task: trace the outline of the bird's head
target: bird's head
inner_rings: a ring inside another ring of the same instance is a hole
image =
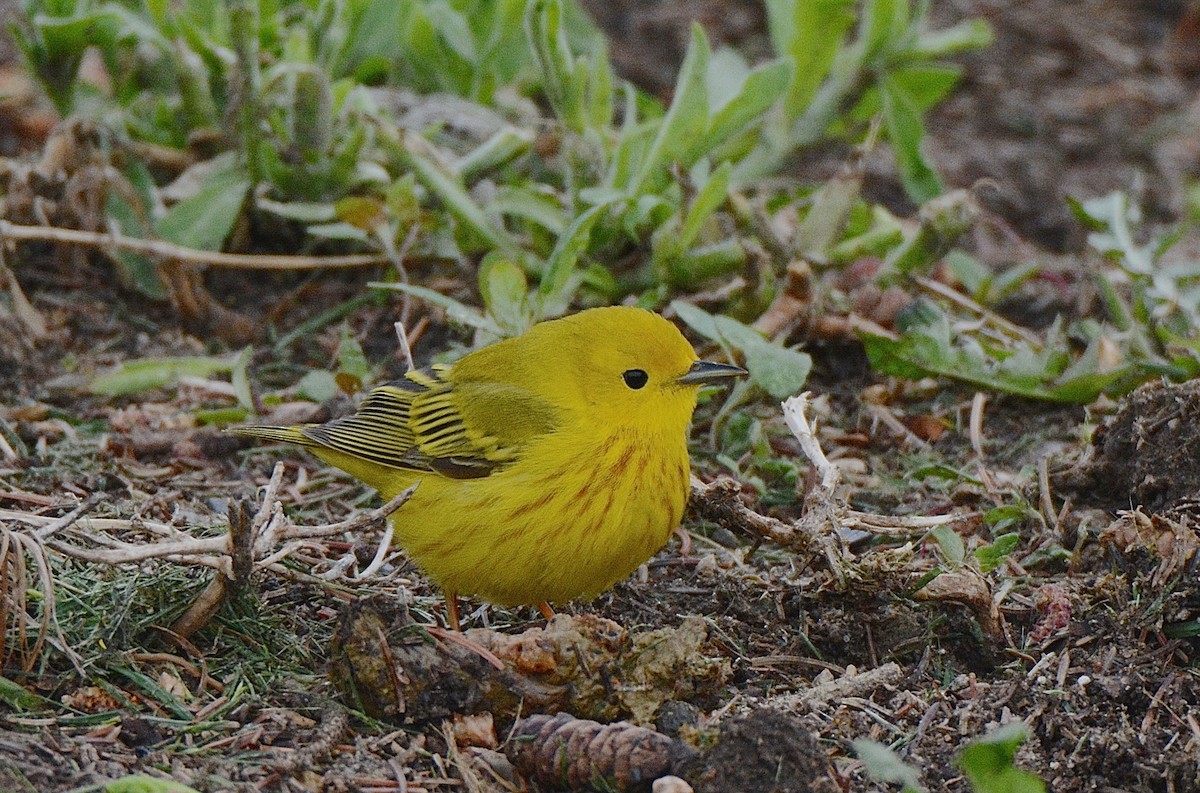
[[[746,373],[740,367],[698,360],[693,348],[673,324],[653,312],[631,307],[611,307],[586,310],[576,315],[538,325],[522,339],[541,350],[537,356],[547,367],[541,374],[551,382],[557,404],[587,412],[598,425],[646,424],[660,424],[665,431],[686,424],[694,410],[697,390],[703,385]]]

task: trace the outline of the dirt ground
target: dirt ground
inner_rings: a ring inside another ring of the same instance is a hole
[[[845,471],[844,493],[856,509],[891,515],[979,514],[1019,497],[1029,507],[1014,525],[1021,545],[982,586],[969,572],[943,576],[942,590],[917,594],[940,555],[924,532],[876,538],[844,532],[823,549],[781,543],[726,505],[695,505],[686,522],[693,546],[686,555],[677,539],[629,580],[592,602],[566,607],[594,633],[549,641],[544,651],[605,652],[606,694],[593,712],[570,686],[567,700],[601,722],[642,715],[662,733],[707,748],[671,765],[703,791],[869,791],[899,788],[870,781],[850,743],[863,737],[891,744],[930,790],[970,790],[955,760],[965,744],[1016,718],[1030,727],[1016,761],[1057,792],[1162,793],[1200,790],[1200,585],[1197,578],[1200,466],[1194,458],[1197,388],[1148,385],[1120,406],[1054,407],[993,395],[986,406],[980,459],[968,430],[973,393],[965,387],[882,384],[892,424],[862,394],[877,383],[854,347],[815,345],[811,382],[825,450]],[[503,791],[512,768],[464,723],[373,711],[362,698],[347,712],[347,678],[363,687],[408,681],[369,682],[368,656],[398,652],[412,628],[396,614],[379,617],[391,639],[354,656],[348,603],[371,594],[407,606],[418,623],[440,619],[439,596],[414,570],[398,562],[354,588],[319,577],[263,573],[232,595],[212,624],[185,642],[172,642],[167,629],[206,587],[206,572],[151,564],[120,572],[79,564],[59,594],[59,624],[96,670],[60,664],[4,671],[50,701],[32,716],[0,690],[0,791],[65,791],[139,771],[177,779],[200,790]],[[981,15],[995,27],[996,45],[964,58],[964,85],[930,120],[930,153],[952,187],[992,179],[992,210],[1013,229],[1007,244],[980,243],[980,257],[1000,267],[1026,255],[1053,260],[1067,272],[1088,267],[1082,233],[1062,199],[1129,190],[1162,222],[1186,213],[1187,185],[1200,169],[1196,90],[1200,82],[1200,34],[1182,2],[954,0],[933,5],[940,22]],[[280,495],[296,523],[329,523],[377,503],[363,487],[295,452],[254,447],[186,419],[210,397],[201,385],[113,399],[85,393],[94,374],[129,358],[206,353],[218,345],[185,329],[170,311],[113,286],[99,265],[50,261],[18,270],[22,286],[52,328],[49,341],[30,346],[0,327],[0,417],[31,453],[19,460],[0,456],[0,509],[58,517],[95,492],[89,516],[220,529],[239,500],[256,509],[275,460],[288,462]],[[667,90],[693,14],[719,39],[761,49],[761,13],[756,2],[608,3],[598,17],[614,31],[614,60],[650,89]],[[371,273],[270,280],[234,275],[211,280],[212,293],[238,311],[287,303],[290,327],[360,292]],[[632,675],[624,650],[655,629],[657,640],[679,648],[665,696],[626,700],[611,693]],[[278,352],[263,344],[254,373],[268,383],[327,362],[339,340],[335,327]],[[348,316],[349,327],[394,376],[402,368],[391,347],[391,307],[369,303]],[[481,643],[545,625],[537,612],[471,606],[463,611]],[[761,495],[747,484],[737,503],[787,524],[800,517],[800,500],[782,476]],[[453,694],[465,709],[493,713],[501,743],[517,716],[486,697],[487,663],[476,658],[479,674]],[[378,532],[305,550],[314,570],[329,570],[344,556],[371,558]],[[715,403],[700,409],[693,434],[696,473],[707,482],[722,472],[707,443]],[[897,179],[881,157],[870,173],[871,194],[902,209]],[[1079,309],[1075,294],[1030,296],[1027,316]],[[829,151],[796,164],[797,172],[817,178],[832,171],[845,152]],[[970,550],[992,539],[978,516],[955,525]],[[959,479],[907,477],[923,462],[966,473]],[[929,444],[896,429],[935,422],[946,431]],[[794,453],[804,494],[806,465],[795,442],[780,432],[772,447]],[[418,356],[435,351],[449,332],[435,329],[420,343]],[[446,688],[435,686],[420,702],[436,715]],[[541,669],[528,675],[535,689],[552,688]],[[778,412],[764,406],[762,420],[779,425]],[[688,617],[704,627],[691,645]]]

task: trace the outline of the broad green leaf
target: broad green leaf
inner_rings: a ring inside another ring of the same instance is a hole
[[[710,314],[684,301],[676,300],[671,305],[677,316],[692,329],[709,339],[730,348],[741,350],[752,381],[778,400],[801,392],[811,367],[811,358],[807,354],[771,343],[757,331],[730,317]]]
[[[685,157],[685,161],[694,161],[709,153],[738,133],[753,124],[762,122],[767,111],[783,94],[791,77],[791,65],[785,61],[774,61],[757,67],[747,75],[737,94],[727,101],[716,101],[709,96],[715,110],[707,131]]]
[[[543,307],[556,309],[552,313],[557,313],[566,308],[571,290],[571,282],[576,270],[576,264],[580,256],[587,248],[592,230],[597,221],[608,208],[606,203],[588,209],[577,217],[560,238],[547,260],[545,269],[539,287],[539,298]]]
[[[944,189],[941,179],[925,159],[921,146],[924,135],[924,127],[917,102],[904,87],[890,80],[884,80],[880,85],[884,122],[900,168],[902,181],[909,196],[918,203],[924,203],[942,193]]]
[[[432,289],[412,284],[372,282],[367,285],[372,288],[404,292],[443,308],[452,322],[481,330],[502,338],[505,334],[495,321],[482,314],[477,310]]]
[[[528,287],[525,272],[519,265],[495,253],[486,255],[479,268],[479,286],[484,305],[488,313],[508,335],[518,335],[528,328],[533,318],[527,304]]]
[[[784,105],[785,116],[790,119],[799,118],[812,102],[818,89],[829,73],[836,57],[855,19],[854,0],[767,0],[768,27],[776,53],[788,59],[792,65],[791,83]]]
[[[930,535],[934,538],[947,561],[956,566],[961,565],[965,558],[965,546],[961,537],[950,527],[945,525],[936,527],[930,531]]]
[[[1045,783],[1033,774],[1015,767],[1014,761],[1017,748],[1028,738],[1028,727],[1022,722],[1012,722],[969,744],[956,760],[956,764],[966,775],[976,793],[1046,793]]]
[[[177,782],[144,775],[132,775],[105,783],[99,789],[104,793],[199,793],[195,789]]]
[[[631,187],[631,194],[637,196],[648,190],[655,179],[664,173],[671,162],[680,160],[695,138],[705,132],[708,126],[709,112],[707,93],[707,67],[710,50],[708,39],[700,25],[693,23],[691,40],[676,83],[673,101],[661,122],[654,140],[646,154],[637,177]],[[692,164],[685,160],[681,163],[687,168]]]
[[[298,393],[303,397],[317,403],[324,403],[334,398],[338,393],[340,389],[333,373],[325,370],[313,370],[306,373],[297,384]]]
[[[1020,535],[1016,533],[1008,533],[998,536],[991,544],[975,549],[974,555],[978,561],[981,572],[986,573],[998,567],[1020,544]]]
[[[241,213],[250,185],[250,178],[241,165],[231,157],[227,162],[206,174],[197,193],[173,206],[156,222],[156,231],[162,238],[183,246],[201,250],[218,251],[222,249],[225,241]]]
[[[214,374],[229,372],[237,359],[228,357],[178,357],[174,358],[152,358],[129,361],[98,377],[90,384],[89,389],[92,393],[121,396],[173,384],[182,376],[208,377]]]
[[[781,399],[800,393],[806,381],[812,365],[811,357],[805,353],[776,345],[760,338],[758,342],[743,347],[747,369],[753,382],[761,387],[774,398]]]

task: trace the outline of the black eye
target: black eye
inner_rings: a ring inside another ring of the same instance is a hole
[[[645,386],[648,381],[648,375],[644,370],[638,369],[631,369],[625,371],[622,375],[623,379],[627,386],[633,389],[640,389]]]

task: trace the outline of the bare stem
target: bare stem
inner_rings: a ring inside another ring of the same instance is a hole
[[[58,227],[17,225],[0,219],[0,240],[35,240],[68,243],[103,248],[113,248],[170,260],[185,265],[260,270],[305,270],[355,268],[388,264],[389,257],[377,254],[363,254],[332,256],[303,256],[264,254],[237,254],[199,250],[179,245],[163,240],[147,240],[130,237],[117,233],[103,233]]]

